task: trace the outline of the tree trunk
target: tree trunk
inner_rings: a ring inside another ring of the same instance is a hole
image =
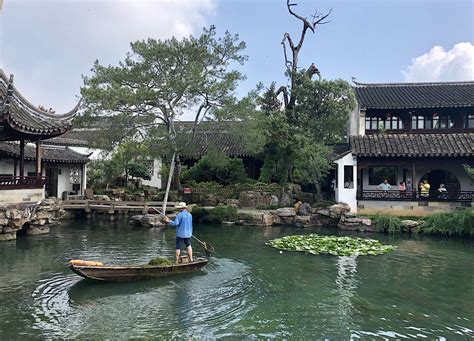
[[[163,215],[166,215],[166,209],[168,198],[169,193],[172,179],[174,171],[175,165],[175,158],[176,154],[174,153],[173,153],[170,164],[170,167],[165,195],[163,202],[162,211]]]

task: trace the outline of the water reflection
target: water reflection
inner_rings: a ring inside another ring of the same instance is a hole
[[[354,295],[357,288],[358,282],[356,277],[357,273],[357,256],[341,256],[337,258],[337,274],[336,283],[338,290],[338,297],[337,301],[338,309],[338,318],[342,327],[348,329],[352,322],[352,304],[351,299]]]
[[[52,229],[50,235],[20,239],[13,243],[0,244],[0,339],[31,338],[37,339],[72,338],[97,339],[133,338],[196,338],[200,339],[231,338],[339,339],[356,338],[419,338],[423,335],[429,338],[473,338],[474,284],[472,271],[474,244],[472,240],[441,238],[413,238],[379,235],[369,236],[400,246],[395,253],[374,257],[346,257],[316,256],[300,253],[280,252],[265,245],[268,240],[295,233],[334,233],[329,229],[317,229],[230,227],[200,225],[195,227],[199,237],[212,243],[218,252],[201,273],[129,283],[97,283],[84,280],[71,272],[65,265],[67,258],[78,257],[118,264],[145,263],[158,255],[172,258],[174,251],[174,231],[133,228],[122,222],[111,227],[78,222]]]

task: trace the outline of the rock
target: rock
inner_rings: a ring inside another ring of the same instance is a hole
[[[27,231],[27,235],[38,235],[45,234],[49,233],[50,229],[48,225],[41,226],[33,224],[32,224],[28,227]]]
[[[350,207],[347,204],[341,203],[332,205],[328,208],[329,212],[329,216],[332,218],[337,218],[335,219],[341,218],[341,217],[345,212],[349,212],[350,211]]]
[[[10,209],[6,211],[6,218],[13,220],[17,220],[22,218],[23,215],[22,212],[16,209]]]
[[[143,215],[134,215],[129,218],[129,223],[132,224],[141,224],[141,222]]]
[[[163,219],[161,215],[153,214],[147,214],[142,216],[140,221],[142,226],[151,227],[161,227],[166,226],[166,223],[163,222]]]
[[[269,226],[273,225],[273,215],[268,213],[263,213],[262,216],[262,222],[264,226]]]
[[[217,206],[219,203],[217,196],[211,193],[209,194],[208,194],[200,196],[200,205],[203,206]]]
[[[236,207],[236,208],[239,207],[239,199],[225,199],[221,202],[224,204],[229,206]]]
[[[272,218],[274,226],[275,225],[281,225],[282,223],[281,218],[277,215],[272,213]]]
[[[93,198],[94,196],[94,200],[110,201],[111,201],[111,198],[107,195],[94,195]]]
[[[419,226],[423,224],[425,222],[423,221],[406,220],[402,220],[401,223],[403,231],[404,230],[410,230]]]
[[[299,214],[304,216],[309,215],[307,216],[311,215],[312,209],[311,205],[310,204],[305,202],[306,203],[301,204],[299,210]]]
[[[13,233],[4,233],[0,234],[0,241],[2,241],[15,240],[16,238],[16,232],[11,232]]]
[[[351,217],[353,216],[347,217],[346,215],[342,215],[338,225],[338,228],[345,230],[357,231],[366,232],[372,232],[372,223],[370,219],[355,217]]]
[[[296,215],[296,213],[293,208],[294,207],[283,207],[285,208],[280,208],[276,210],[276,214],[280,217],[291,217]]]
[[[0,218],[0,226],[4,225],[3,226],[9,225],[8,224],[8,219],[4,218]]]
[[[242,208],[256,208],[263,205],[263,196],[260,192],[252,191],[241,191],[239,195],[239,206]]]
[[[302,227],[309,226],[310,224],[311,216],[306,216],[298,215],[294,217],[294,224],[298,227]]]
[[[15,228],[15,227],[20,228],[28,221],[25,218],[21,217],[20,219],[16,219],[14,220],[10,219],[8,223],[8,226]]]
[[[277,196],[273,195],[271,195],[269,205],[273,207],[278,207],[279,203],[279,200]]]

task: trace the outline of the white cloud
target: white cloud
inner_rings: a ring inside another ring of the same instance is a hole
[[[418,57],[412,59],[412,63],[402,72],[406,82],[434,81],[461,81],[474,80],[474,46],[469,42],[462,42],[453,46],[449,51],[440,46],[435,46],[428,52]]]
[[[94,60],[98,59],[103,64],[116,64],[125,57],[126,52],[130,51],[129,42],[148,38],[165,39],[173,36],[180,38],[191,34],[199,35],[203,27],[210,25],[217,9],[217,0],[51,0],[5,0],[0,18],[0,65],[6,73],[15,73],[15,85],[32,103],[53,107],[58,112],[66,111],[74,106],[82,83],[81,74],[88,74]]]

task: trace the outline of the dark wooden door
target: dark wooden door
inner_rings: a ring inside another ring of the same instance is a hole
[[[57,191],[58,187],[58,168],[52,167],[47,167],[46,170],[46,188],[47,196],[50,197],[52,196],[57,197],[58,195]]]

